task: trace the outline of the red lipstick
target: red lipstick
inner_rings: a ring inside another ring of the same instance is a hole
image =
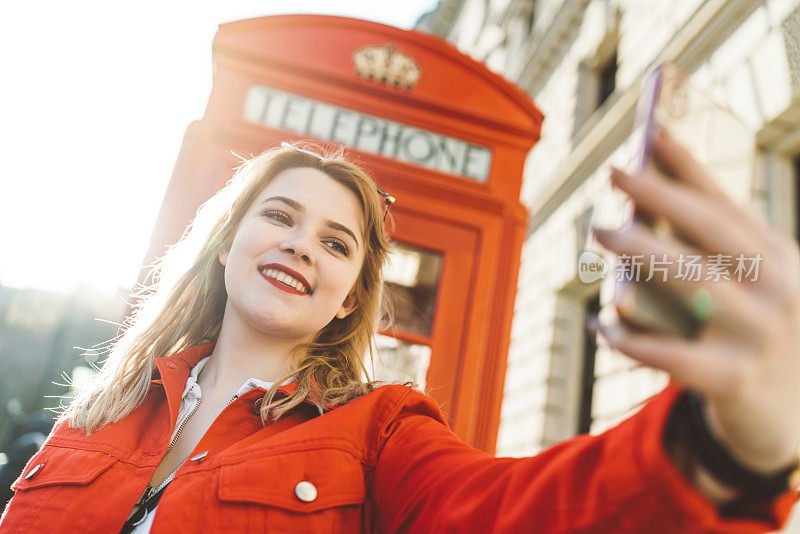
[[[281,264],[275,263],[271,263],[259,267],[258,269],[261,276],[273,285],[278,288],[289,293],[300,295],[307,295],[312,293],[310,285],[306,279],[299,273]],[[307,292],[300,291],[297,289],[270,276],[265,275],[268,269],[283,272],[300,282],[303,285]]]

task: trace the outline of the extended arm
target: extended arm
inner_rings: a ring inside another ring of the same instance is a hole
[[[792,497],[788,495],[773,504],[767,517],[756,520],[724,520],[719,517],[713,504],[691,487],[666,454],[661,439],[666,422],[679,390],[670,386],[633,416],[607,432],[597,436],[581,436],[560,444],[532,458],[494,458],[462,443],[442,422],[439,410],[431,400],[414,395],[415,402],[405,404],[385,428],[384,441],[374,472],[373,496],[379,532],[538,533],[563,532],[657,532],[661,533],[722,532],[761,532],[777,529],[789,513]]]

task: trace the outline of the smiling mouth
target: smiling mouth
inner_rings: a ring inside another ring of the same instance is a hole
[[[265,266],[258,269],[260,274],[268,281],[280,289],[291,293],[304,295],[311,294],[310,288],[302,281],[280,270]]]

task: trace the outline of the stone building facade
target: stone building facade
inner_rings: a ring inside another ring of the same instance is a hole
[[[613,285],[580,283],[577,258],[582,250],[601,250],[588,233],[589,223],[609,227],[622,223],[624,199],[609,186],[609,165],[626,168],[634,148],[630,136],[641,77],[649,65],[668,58],[690,74],[693,84],[733,111],[752,129],[756,151],[756,170],[746,201],[782,233],[798,236],[800,153],[800,0],[441,0],[434,11],[420,19],[419,28],[436,33],[526,90],[545,115],[542,137],[527,159],[522,199],[532,215],[523,252],[497,448],[497,455],[529,455],[579,432],[602,432],[667,383],[665,374],[639,366],[585,335],[584,319],[598,309],[607,314]]]

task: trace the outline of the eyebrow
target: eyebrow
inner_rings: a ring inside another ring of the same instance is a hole
[[[262,205],[272,200],[281,202],[301,213],[305,212],[305,206],[293,199],[282,196],[274,196],[268,198],[261,202]],[[342,224],[329,219],[325,220],[327,227],[341,231],[351,236],[356,243],[357,246],[361,246],[354,232],[353,233],[349,228]]]

